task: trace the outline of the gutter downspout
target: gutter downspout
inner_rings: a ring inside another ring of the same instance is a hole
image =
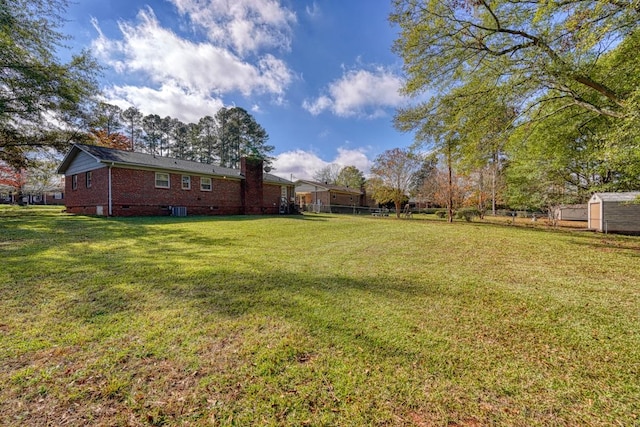
[[[112,161],[108,168],[108,216],[112,216],[112,176],[111,171],[114,163]]]

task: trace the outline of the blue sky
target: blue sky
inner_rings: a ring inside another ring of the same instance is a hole
[[[192,123],[206,115],[213,115],[222,106],[238,106],[247,109],[270,135],[269,143],[276,147],[275,173],[288,178],[309,178],[317,170],[329,164],[354,165],[366,173],[375,157],[386,149],[411,145],[413,135],[400,133],[393,128],[392,119],[396,108],[408,102],[397,92],[402,82],[402,61],[390,51],[397,31],[388,21],[391,0],[328,0],[324,1],[272,0],[78,0],[67,9],[65,32],[72,36],[71,46],[75,50],[87,47],[105,68],[101,82],[106,101],[124,108],[134,105],[145,114],[168,115]]]

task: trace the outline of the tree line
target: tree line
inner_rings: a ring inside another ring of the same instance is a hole
[[[206,163],[215,163],[225,167],[238,168],[242,156],[260,156],[269,163],[273,159],[268,155],[274,150],[273,146],[267,144],[268,135],[264,128],[245,110],[239,107],[223,108],[219,109],[214,116],[204,116],[196,123],[185,123],[169,116],[163,118],[156,114],[145,115],[133,106],[123,110],[117,106],[106,103],[99,103],[90,126],[89,139],[97,144],[122,149]]]

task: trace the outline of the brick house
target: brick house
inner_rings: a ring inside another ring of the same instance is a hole
[[[303,180],[298,180],[295,184],[296,203],[303,209],[319,212],[342,213],[352,213],[359,210],[368,210],[379,206],[369,197],[368,197],[364,188],[353,188],[326,184],[313,181]]]
[[[241,169],[225,168],[221,166],[89,145],[74,144],[58,168],[58,173],[65,175],[65,203],[67,212],[77,214],[120,216],[165,215],[204,215],[275,214],[293,212],[294,183],[263,171],[263,160],[250,158],[241,159]]]

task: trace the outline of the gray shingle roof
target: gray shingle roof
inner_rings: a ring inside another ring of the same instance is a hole
[[[240,169],[227,168],[216,164],[208,164],[136,152],[119,150],[105,147],[79,144],[74,144],[73,148],[67,155],[58,169],[58,173],[64,173],[75,156],[74,150],[80,150],[95,158],[99,162],[107,164],[134,166],[180,172],[187,172],[197,174],[215,176],[223,176],[233,178],[244,179]],[[263,180],[268,182],[292,185],[292,182],[271,174],[264,173]]]

